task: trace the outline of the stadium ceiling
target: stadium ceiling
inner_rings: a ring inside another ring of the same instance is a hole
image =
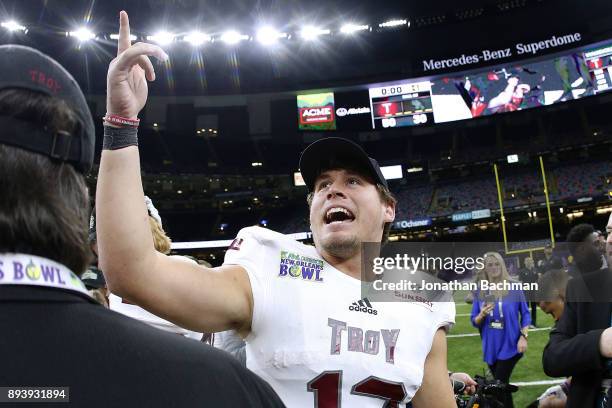
[[[150,33],[157,31],[163,26],[178,32],[188,27],[201,27],[216,31],[232,28],[248,31],[264,23],[296,31],[298,27],[315,22],[329,26],[338,26],[350,22],[378,23],[394,19],[405,19],[415,26],[425,26],[459,21],[552,2],[554,0],[465,0],[458,3],[452,0],[407,1],[403,0],[387,0],[380,2],[368,0],[161,0],[107,0],[103,1],[87,0],[80,1],[48,0],[0,0],[0,20],[14,19],[24,24],[60,28],[88,22],[98,31],[116,31],[116,18],[119,10],[125,9],[133,19],[134,29]]]
[[[586,0],[578,3],[574,0],[412,0],[255,0],[0,0],[0,44],[15,43],[36,47],[56,58],[70,71],[88,94],[103,94],[106,68],[115,51],[118,11],[125,10],[130,14],[132,33],[138,41],[156,41],[170,52],[172,64],[158,76],[165,84],[153,88],[154,93],[180,95],[216,94],[288,91],[358,83],[364,80],[386,80],[419,75],[413,62],[421,58],[443,57],[495,46],[504,39],[535,40],[566,32],[569,26],[583,25],[576,30],[585,33],[591,31],[605,40],[611,37],[600,32],[609,30],[608,17],[612,15],[608,0]],[[500,24],[507,28],[497,36]],[[267,26],[263,39],[260,30]]]

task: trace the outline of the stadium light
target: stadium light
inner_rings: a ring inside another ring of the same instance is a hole
[[[80,42],[85,42],[91,40],[95,38],[95,34],[88,29],[84,27],[82,27],[75,31],[68,32],[69,36],[74,37]]]
[[[175,35],[172,33],[165,31],[161,31],[151,36],[147,36],[147,40],[155,42],[160,45],[167,45],[174,41]]]
[[[399,179],[403,178],[402,168],[401,165],[394,165],[390,166],[381,166],[380,169],[385,179],[389,180],[394,179]]]
[[[280,39],[287,38],[287,33],[282,33],[278,31],[272,27],[266,26],[258,30],[256,37],[258,41],[262,44],[266,45],[270,45],[276,43]]]
[[[312,26],[304,26],[300,32],[301,37],[306,40],[313,40],[322,35],[326,35],[330,34],[330,30],[328,29],[323,29],[318,27]]]
[[[393,20],[390,20],[383,23],[379,24],[379,27],[383,28],[387,28],[396,27],[404,25],[409,25],[408,21],[405,19],[397,19]]]
[[[26,27],[20,24],[14,20],[9,20],[4,22],[0,23],[0,26],[11,32],[18,31],[26,31]]]
[[[119,34],[117,33],[112,33],[114,34],[110,34],[110,39],[114,40],[118,40],[119,38]],[[131,41],[135,41],[137,40],[137,36],[132,34],[130,35],[130,39]]]
[[[367,25],[361,25],[349,23],[344,25],[343,25],[340,30],[343,34],[351,34],[356,32],[361,31],[369,30],[370,27]]]
[[[611,213],[612,211],[612,206],[607,206],[609,207],[605,207],[596,209],[596,214],[600,215],[601,214]]]
[[[183,40],[189,43],[194,46],[199,46],[206,42],[210,42],[211,38],[210,36],[204,33],[198,31],[194,31],[184,37]]]
[[[570,219],[583,217],[582,216],[585,214],[581,211],[574,211],[576,212],[568,213],[566,216]]]
[[[239,43],[240,41],[247,40],[248,40],[250,36],[241,34],[239,32],[232,30],[228,31],[226,31],[221,37],[221,41],[231,45]]]

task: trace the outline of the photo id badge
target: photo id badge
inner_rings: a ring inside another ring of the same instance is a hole
[[[495,320],[490,322],[490,328],[494,329],[503,330],[504,326],[502,321]]]

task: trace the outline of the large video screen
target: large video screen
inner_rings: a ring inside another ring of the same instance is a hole
[[[311,110],[316,106],[304,103],[304,97],[313,97],[313,95],[298,95],[298,108],[300,115],[300,130],[364,130],[426,125],[473,118],[555,104],[612,90],[612,42],[590,46],[545,59],[509,63],[488,68],[415,79],[408,79],[372,85],[364,85],[361,90],[338,91],[318,95],[326,95],[325,99],[316,101],[318,110]]]

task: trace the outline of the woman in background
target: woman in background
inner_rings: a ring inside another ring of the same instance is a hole
[[[480,330],[482,342],[483,359],[488,365],[495,379],[508,384],[515,365],[527,349],[528,335],[528,328],[531,323],[531,318],[529,310],[524,294],[521,290],[505,290],[485,291],[481,290],[474,298],[471,316],[472,324]],[[511,282],[505,263],[501,255],[495,251],[484,254],[484,279],[492,283]],[[513,407],[511,394],[504,395],[504,408]]]

